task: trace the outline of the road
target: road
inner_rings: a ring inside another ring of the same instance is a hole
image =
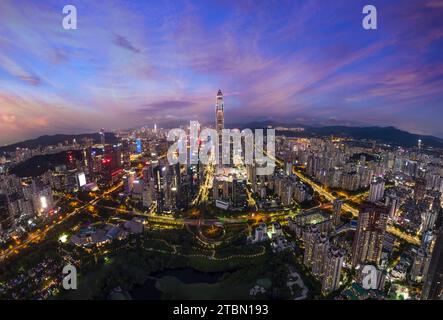
[[[111,187],[101,195],[96,197],[90,201],[86,203],[80,207],[74,209],[70,212],[62,216],[57,220],[53,220],[51,224],[46,225],[44,229],[37,229],[36,231],[29,233],[26,240],[15,245],[11,246],[7,249],[0,252],[0,260],[2,262],[11,256],[19,253],[19,251],[23,249],[28,247],[31,243],[37,243],[43,241],[46,237],[47,233],[57,226],[63,223],[67,219],[75,215],[85,209],[90,205],[94,205],[104,197],[110,193],[114,192],[114,191],[123,186],[123,182]]]
[[[308,177],[293,168],[293,173],[303,182],[309,185],[317,192],[321,195],[325,197],[328,201],[332,202],[337,199],[333,194],[326,190],[321,186]],[[416,245],[420,245],[420,241],[419,237],[409,235],[388,224],[387,231],[397,237],[409,243]],[[342,209],[351,213],[354,217],[358,217],[359,213],[359,210],[353,207],[346,203],[343,203]],[[284,163],[275,157],[271,157],[275,162],[280,165],[284,165]],[[265,152],[268,157],[270,156]]]

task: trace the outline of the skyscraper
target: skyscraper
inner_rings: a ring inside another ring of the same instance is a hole
[[[435,244],[433,250],[428,272],[425,274],[423,290],[422,291],[422,299],[440,300],[443,299],[443,225],[439,230]]]
[[[344,252],[338,248],[332,245],[330,245],[328,249],[327,255],[325,259],[324,266],[322,284],[322,290],[325,294],[339,289],[342,270],[344,259]]]
[[[341,222],[341,217],[340,219],[342,206],[344,202],[338,199],[335,199],[333,203],[333,223],[335,227],[337,227],[339,226]]]
[[[311,268],[312,266],[312,261],[314,249],[317,237],[318,237],[319,231],[318,226],[314,225],[312,225],[304,232],[303,233],[303,237],[305,249],[304,252],[303,263],[306,267]]]
[[[105,132],[104,128],[102,128],[99,133],[100,135],[100,143],[103,145],[105,145]]]
[[[222,131],[224,128],[224,104],[223,95],[221,91],[222,90],[219,90],[216,97],[216,120],[215,127],[218,133],[219,133],[219,137],[221,137]]]
[[[371,183],[369,192],[368,201],[371,202],[375,202],[380,200],[383,198],[384,194],[385,183],[383,179],[379,178],[377,179],[376,179]]]
[[[327,252],[329,247],[329,240],[326,234],[322,233],[317,235],[317,237],[314,244],[312,255],[312,271],[311,269],[313,275],[320,277],[323,275],[323,271],[325,263],[325,260],[327,256]]]
[[[353,250],[352,265],[355,267],[360,264],[372,263],[378,265],[381,257],[384,236],[387,226],[388,212],[387,207],[378,205],[371,203],[364,203],[361,205],[358,223],[353,245]]]

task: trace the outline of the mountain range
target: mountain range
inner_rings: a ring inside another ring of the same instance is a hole
[[[19,148],[23,148],[34,149],[40,147],[44,147],[67,142],[72,143],[72,140],[75,139],[79,142],[83,139],[93,139],[95,143],[100,142],[100,133],[90,133],[88,134],[76,134],[78,135],[70,134],[66,134],[46,135],[33,139],[27,140],[20,142],[1,147],[0,148],[0,152],[11,152]],[[105,141],[112,143],[116,143],[117,139],[114,133],[105,132]]]
[[[304,130],[300,132],[290,131],[281,131],[277,130],[277,134],[283,134],[287,136],[300,137],[323,137],[332,136],[346,138],[373,140],[382,143],[399,146],[408,147],[416,147],[420,139],[425,147],[443,148],[443,139],[428,135],[420,135],[407,132],[396,128],[392,126],[385,127],[373,126],[363,127],[341,126],[323,126],[319,127],[303,125],[264,121],[260,122],[253,122],[245,124],[227,124],[227,128],[246,128],[255,129],[271,127],[276,128],[282,127],[287,128],[303,128]],[[92,133],[88,134],[68,135],[67,134],[45,135],[37,138],[24,141],[1,147],[0,152],[9,152],[13,151],[17,148],[27,148],[31,149],[53,145],[67,141],[72,142],[73,139],[80,141],[85,138],[92,139],[96,142],[100,142],[100,137],[98,133]],[[116,143],[117,139],[114,133],[106,132],[105,137],[107,142]]]
[[[421,140],[425,147],[443,148],[443,139],[434,136],[426,135],[422,135],[410,133],[391,126],[384,127],[376,126],[355,127],[353,126],[312,126],[274,122],[251,122],[253,123],[233,125],[228,126],[232,128],[249,128],[253,129],[260,128],[264,128],[271,126],[274,128],[282,127],[287,128],[302,128],[305,130],[300,132],[290,131],[277,131],[277,134],[282,134],[287,136],[302,137],[320,137],[333,136],[337,137],[358,139],[363,140],[374,140],[378,142],[393,145],[407,147],[413,147],[418,145],[418,140]]]

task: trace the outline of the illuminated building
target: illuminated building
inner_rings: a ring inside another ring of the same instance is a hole
[[[159,164],[158,164],[153,168],[154,180],[154,188],[156,203],[157,204],[156,209],[157,214],[161,214],[164,210],[164,195],[165,197],[164,187],[166,176],[166,166],[163,166]]]
[[[221,141],[221,135],[222,131],[224,128],[224,104],[223,95],[221,91],[222,90],[219,90],[216,97],[216,112],[215,127],[217,131],[219,134],[220,140],[218,141]]]
[[[142,152],[142,142],[140,138],[136,139],[136,152],[137,154],[141,154]]]
[[[125,170],[129,170],[131,167],[130,154],[131,156],[130,146],[130,142],[128,138],[124,138],[121,140],[122,146],[122,150],[123,166]]]
[[[308,228],[303,234],[303,237],[305,249],[304,252],[303,263],[306,267],[311,268],[314,249],[317,237],[319,233],[319,228],[314,225],[309,227]]]
[[[76,170],[76,160],[74,155],[72,151],[68,151],[70,152],[67,152],[66,161],[66,167],[68,171]]]
[[[101,172],[103,177],[105,181],[112,183],[116,182],[123,170],[121,164],[121,151],[119,145],[106,145],[105,148],[104,154],[101,161]]]
[[[361,205],[356,232],[353,245],[353,250],[352,265],[355,267],[360,264],[374,263],[374,264],[378,265],[381,257],[384,237],[386,231],[388,215],[387,207],[369,203],[364,203]]]
[[[327,252],[329,246],[329,242],[328,238],[325,233],[321,233],[316,236],[315,243],[314,243],[312,255],[311,262],[312,269],[311,270],[314,275],[320,278],[323,274],[324,264],[326,258]]]
[[[340,281],[344,259],[344,252],[335,247],[330,245],[325,259],[323,273],[322,285],[322,289],[323,293],[327,293],[332,292],[338,289],[340,285]]]
[[[369,202],[375,202],[380,200],[383,198],[384,194],[385,183],[383,179],[379,178],[375,180],[370,184],[370,187],[368,199]]]
[[[411,278],[412,281],[417,282],[422,282],[423,278],[424,275],[428,272],[430,260],[431,256],[430,256],[428,251],[424,248],[419,248],[415,257],[414,258],[412,265],[410,274]]]
[[[333,203],[333,223],[335,227],[338,227],[341,223],[341,211],[343,203],[341,200],[337,199],[335,199]]]
[[[105,145],[105,131],[103,127],[99,132],[100,137],[100,141],[101,145]]]
[[[82,172],[81,172],[76,175],[77,179],[77,183],[79,187],[84,187],[82,186],[86,185],[86,177],[84,173]]]
[[[400,206],[400,202],[398,197],[395,195],[387,195],[386,198],[385,205],[388,207],[390,207],[389,216],[392,219],[396,218],[398,214],[398,210]]]
[[[39,187],[38,190],[35,190],[32,196],[32,200],[34,208],[38,216],[50,215],[53,211],[54,207],[53,193],[51,187],[49,186],[45,186],[43,187]]]
[[[424,283],[422,293],[422,299],[440,300],[443,299],[443,225],[439,230],[433,250],[428,272],[425,275],[424,279]]]
[[[126,194],[130,194],[133,190],[134,186],[134,183],[136,175],[135,171],[129,171],[123,176],[123,180],[124,188]]]

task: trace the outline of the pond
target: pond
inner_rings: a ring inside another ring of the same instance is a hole
[[[160,300],[162,296],[162,292],[156,288],[155,283],[156,285],[157,280],[152,278],[153,277],[158,279],[167,276],[176,278],[182,282],[186,284],[201,283],[205,283],[210,284],[217,283],[222,276],[228,272],[213,272],[209,273],[196,270],[192,268],[182,268],[178,269],[170,269],[158,272],[151,274],[151,277],[145,281],[142,285],[134,285],[134,286],[130,293],[133,300]]]

